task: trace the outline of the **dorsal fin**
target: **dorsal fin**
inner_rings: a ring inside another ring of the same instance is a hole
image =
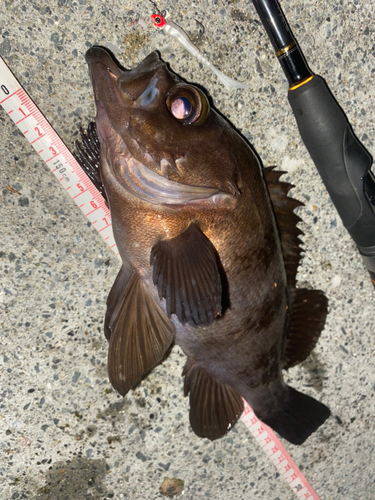
[[[289,183],[279,181],[279,177],[287,172],[283,171],[275,171],[273,167],[268,167],[264,169],[264,175],[273,205],[279,231],[283,254],[288,286],[295,287],[297,270],[301,257],[302,250],[300,244],[302,243],[299,237],[303,232],[297,227],[297,223],[301,221],[300,217],[293,213],[294,209],[305,204],[286,195],[294,185]]]

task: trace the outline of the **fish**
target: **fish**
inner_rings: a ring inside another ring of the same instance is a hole
[[[224,436],[236,423],[243,411],[245,399],[260,419],[293,444],[301,444],[324,423],[331,413],[327,405],[286,385],[282,372],[304,361],[315,347],[326,321],[328,302],[323,291],[297,288],[296,275],[301,256],[301,230],[296,226],[300,219],[293,211],[303,204],[287,195],[293,185],[279,180],[283,173],[272,167],[264,168],[253,148],[215,108],[201,87],[188,83],[173,72],[155,50],[131,70],[123,67],[108,49],[93,45],[86,54],[96,107],[96,118],[78,144],[78,158],[91,171],[109,204],[114,236],[123,264],[108,296],[104,330],[108,343],[108,375],[113,388],[124,396],[167,356],[174,343],[180,347],[187,358],[183,371],[185,396],[189,396],[191,427],[198,436],[214,440]]]

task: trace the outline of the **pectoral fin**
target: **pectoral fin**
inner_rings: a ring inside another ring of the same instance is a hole
[[[195,433],[200,437],[204,437],[213,440],[217,439],[226,434],[237,421],[243,412],[244,406],[242,398],[232,387],[217,380],[209,374],[192,360],[188,359],[182,374],[185,376],[184,385],[184,393],[186,397],[190,392],[190,423]]]
[[[152,248],[150,262],[153,267],[153,281],[157,287],[160,299],[166,298],[167,315],[176,314],[181,323],[187,323],[197,326],[208,326],[221,314],[222,292],[222,286],[216,251],[209,240],[193,222],[187,230],[176,237],[169,240],[160,241]]]
[[[109,313],[107,317],[107,335],[110,339],[108,358],[108,371],[110,380],[114,388],[123,396],[142,379],[142,377],[161,361],[172,343],[174,336],[174,327],[163,311],[151,295],[143,281],[136,272],[132,272],[130,277],[122,267],[116,281],[110,293],[108,304]]]

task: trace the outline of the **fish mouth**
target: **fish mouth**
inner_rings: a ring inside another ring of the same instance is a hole
[[[128,80],[134,79],[159,67],[164,64],[160,59],[157,50],[151,53],[135,67],[129,70],[123,67],[113,54],[108,48],[99,45],[95,45],[86,51],[85,58],[89,67],[97,63],[107,66],[116,76],[120,77],[125,72],[128,76]]]
[[[179,207],[183,205],[200,202],[207,202],[216,204],[228,197],[233,197],[234,193],[224,192],[216,187],[191,185],[179,182],[168,178],[167,174],[168,168],[178,172],[178,165],[183,163],[184,158],[161,158],[156,167],[162,174],[157,173],[151,166],[155,167],[155,160],[146,152],[141,151],[136,141],[132,138],[127,129],[126,123],[128,119],[129,111],[133,105],[145,105],[150,88],[155,92],[155,83],[157,70],[165,65],[155,50],[134,68],[130,70],[124,69],[106,48],[99,46],[93,46],[87,52],[85,57],[89,67],[97,108],[96,124],[101,146],[101,167],[104,184],[116,182],[118,189],[123,190],[139,199],[151,204]],[[110,118],[121,108],[122,125],[121,130],[112,123]]]
[[[106,166],[114,176],[118,184],[130,194],[139,199],[154,205],[180,206],[194,203],[205,202],[216,204],[226,198],[232,197],[232,195],[211,187],[188,185],[171,180],[151,170],[128,153],[128,155],[122,155],[122,159],[115,159],[111,165],[107,164]]]
[[[108,70],[112,72],[116,77],[120,77],[122,72],[124,69],[115,59],[112,55],[109,50],[104,47],[100,46],[93,46],[85,53],[85,59],[90,69],[91,77],[95,72],[95,66],[100,65],[104,66]]]
[[[161,60],[157,51],[151,53],[135,67],[131,69],[127,69],[122,66],[109,49],[101,46],[93,46],[85,53],[85,58],[88,65],[96,99],[98,99],[100,91],[100,80],[110,77],[132,101],[136,101],[137,99],[147,87],[150,79],[149,75],[165,64]],[[123,90],[126,85],[126,91]]]

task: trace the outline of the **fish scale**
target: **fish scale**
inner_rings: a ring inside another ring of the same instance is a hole
[[[77,205],[117,256],[119,253],[113,235],[110,211],[104,199],[55,131],[22,87],[2,58],[0,56],[0,103],[8,115],[14,122]],[[272,430],[257,418],[248,403],[244,401],[245,405],[241,420],[275,466],[281,476],[300,500],[319,500],[318,496],[294,462]]]

